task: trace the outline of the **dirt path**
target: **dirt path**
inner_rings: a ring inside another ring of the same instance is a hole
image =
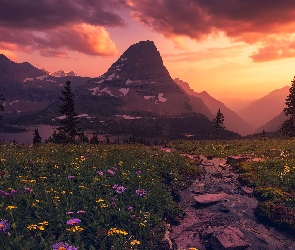
[[[271,227],[267,227],[257,222],[253,212],[259,202],[252,196],[252,188],[242,187],[237,179],[238,175],[231,166],[227,164],[225,159],[217,158],[210,160],[204,157],[200,156],[203,161],[201,167],[204,172],[202,176],[199,180],[194,181],[192,185],[180,193],[181,199],[180,203],[183,208],[186,215],[178,226],[171,226],[169,238],[171,239],[170,245],[170,249],[187,250],[190,248],[196,248],[199,250],[211,249],[216,250],[228,249],[233,250],[237,249],[256,250],[295,250],[295,237],[287,236],[282,234]]]

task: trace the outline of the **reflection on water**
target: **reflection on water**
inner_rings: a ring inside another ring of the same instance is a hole
[[[38,130],[43,142],[51,136],[58,126],[44,125],[32,125],[24,128],[28,131],[27,132],[19,133],[0,133],[0,141],[2,141],[6,143],[10,143],[15,142],[19,144],[32,144],[33,142],[33,138],[34,130],[38,128]],[[122,142],[126,137],[127,136],[109,136],[110,142],[114,142],[118,139]],[[93,131],[85,131],[85,133],[90,140],[92,137]],[[101,141],[107,140],[105,139],[107,138],[102,135],[98,135],[98,139]]]

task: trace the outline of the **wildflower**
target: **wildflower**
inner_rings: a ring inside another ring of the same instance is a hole
[[[135,219],[136,217],[137,216],[133,214],[132,216],[131,214],[131,218]]]
[[[147,192],[143,189],[137,189],[136,192],[137,195],[140,196],[144,196],[146,193]]]
[[[113,167],[113,170],[117,171],[118,169],[119,168]]]
[[[15,195],[19,194],[18,190],[16,190],[12,189],[11,192],[12,195]]]
[[[199,250],[196,248],[189,248],[189,250]]]
[[[0,233],[3,232],[4,232],[8,231],[10,227],[10,222],[9,224],[8,220],[1,220],[0,223]]]
[[[111,202],[111,206],[114,207],[116,207],[116,203],[115,202]]]
[[[108,236],[112,235],[117,234],[127,235],[129,233],[124,230],[119,229],[115,228],[111,228],[108,232],[108,234],[107,232]]]
[[[140,223],[139,225],[145,227],[145,224],[144,223]]]
[[[131,206],[129,206],[128,209],[128,211],[133,211],[133,207]]]
[[[130,242],[131,246],[133,246],[137,244],[138,246],[140,243],[140,241],[138,240],[132,240],[134,241]]]
[[[2,190],[0,190],[0,196],[4,197],[8,197],[12,195],[11,194]]]
[[[97,203],[102,202],[103,202],[105,201],[101,198],[97,199],[99,200],[96,200]]]
[[[137,175],[141,175],[141,171],[139,170],[137,171],[136,172]]]
[[[48,222],[46,221],[42,221],[44,222],[39,223],[39,225],[43,225],[44,227],[44,225],[47,226],[48,224]]]
[[[107,172],[112,175],[114,175],[115,172],[112,170],[108,169]]]
[[[84,210],[80,210],[76,212],[79,214],[80,213],[83,214],[87,212]]]
[[[37,229],[38,225],[34,224],[32,224],[26,227],[30,230]]]
[[[74,179],[75,177],[76,176],[69,175],[68,177],[69,181],[70,179]]]
[[[122,193],[127,189],[123,186],[117,186],[115,189],[116,192],[118,193]]]
[[[101,176],[103,176],[105,174],[101,171],[97,171],[97,174]]]
[[[73,214],[75,213],[71,211],[69,211],[65,213],[68,214],[66,215]]]
[[[53,250],[78,250],[78,248],[70,245],[66,243],[60,242],[57,243],[53,245]]]
[[[85,229],[79,226],[74,226],[70,228],[65,229],[68,231],[73,232],[80,232],[84,230]]]
[[[17,208],[16,206],[10,205],[11,206],[7,206],[6,209],[10,209],[9,210]]]
[[[76,218],[72,219],[71,219],[66,222],[68,224],[66,225],[74,226],[80,223],[82,221],[80,219]]]
[[[32,191],[32,189],[27,187],[28,188],[24,188],[24,192],[27,192],[28,193]]]

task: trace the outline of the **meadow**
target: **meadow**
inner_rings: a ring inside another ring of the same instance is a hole
[[[240,174],[239,180],[241,185],[245,185],[253,188],[254,196],[259,200],[259,204],[255,211],[257,218],[262,222],[274,226],[283,231],[295,230],[295,140],[291,138],[281,138],[277,139],[261,138],[256,139],[221,141],[177,141],[170,143],[169,147],[175,148],[178,152],[188,154],[202,154],[206,156],[217,157],[225,157],[234,155],[238,155],[250,159],[236,164],[235,168]]]
[[[0,167],[0,249],[56,249],[60,250],[69,249],[161,249],[163,237],[167,229],[167,223],[174,223],[180,212],[175,202],[177,190],[184,188],[201,173],[192,162],[182,157],[177,153],[166,153],[158,148],[135,145],[62,145],[45,144],[37,146],[0,145],[1,162]]]
[[[295,229],[295,141],[291,139],[264,139],[220,141],[171,141],[167,146],[175,150],[168,154],[157,147],[131,144],[121,145],[93,145],[89,144],[71,145],[42,144],[37,146],[0,145],[0,249],[54,249],[58,250],[93,249],[163,249],[163,238],[169,224],[180,222],[183,214],[177,203],[179,199],[178,191],[184,189],[202,173],[195,162],[180,155],[180,153],[218,157],[241,154],[253,158],[260,157],[262,161],[245,161],[236,165],[235,169],[241,173],[240,182],[253,188],[254,194],[260,201],[256,211],[257,217],[264,223],[269,223],[283,229]]]

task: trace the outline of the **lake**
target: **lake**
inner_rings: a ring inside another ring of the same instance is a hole
[[[0,133],[0,141],[7,143],[11,143],[14,141],[19,144],[31,144],[33,143],[33,139],[34,129],[38,129],[40,135],[43,143],[51,136],[58,126],[44,125],[39,125],[32,125],[27,127],[19,126],[26,129],[27,130],[26,132],[18,133]],[[109,136],[110,142],[115,142],[118,138],[120,141],[120,143],[122,143],[124,139],[128,138],[128,135],[124,136]],[[94,131],[85,131],[86,136],[90,139],[91,139]],[[103,135],[98,135],[98,139],[102,141],[106,140],[106,137]]]

